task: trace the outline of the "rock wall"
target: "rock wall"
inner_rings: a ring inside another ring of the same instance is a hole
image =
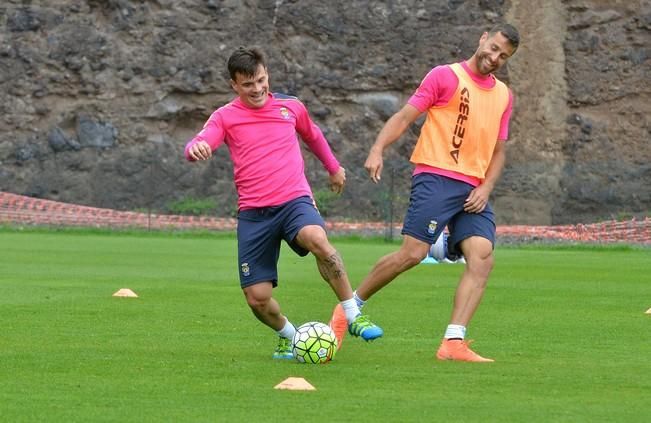
[[[512,1],[506,16],[526,32],[526,40],[510,64],[511,86],[520,95],[514,119],[509,163],[502,181],[495,193],[495,204],[508,221],[527,223],[557,223],[595,221],[600,219],[649,214],[651,199],[651,127],[648,120],[651,115],[651,1],[618,2],[608,1],[546,1],[536,8],[524,0]]]
[[[515,24],[521,32],[522,46],[499,75],[517,95],[505,172],[492,197],[500,224],[551,224],[593,221],[625,214],[647,214],[651,208],[651,100],[651,1],[551,0],[536,6],[523,0],[436,1],[402,0],[387,2],[366,1],[266,0],[225,1],[156,0],[141,1],[111,0],[9,0],[0,4],[0,190],[60,201],[125,210],[152,208],[164,211],[170,203],[186,198],[215,198],[218,216],[233,216],[236,200],[227,150],[221,148],[211,162],[190,165],[182,159],[183,144],[200,129],[211,112],[232,98],[224,63],[234,48],[255,43],[268,51],[272,90],[296,95],[305,102],[348,172],[349,182],[344,196],[333,202],[325,193],[325,174],[317,161],[306,151],[308,175],[327,215],[363,219],[401,219],[408,196],[410,166],[407,160],[419,129],[416,124],[386,156],[387,168],[381,186],[370,184],[362,168],[368,149],[385,120],[403,104],[433,65],[469,58],[482,31],[505,19]]]

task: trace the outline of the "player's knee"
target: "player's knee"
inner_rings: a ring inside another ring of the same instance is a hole
[[[330,243],[325,232],[320,226],[304,233],[300,240],[300,242],[306,249],[319,258],[325,258],[335,253],[335,249]]]
[[[422,261],[427,255],[427,250],[422,251],[418,249],[402,249],[401,252],[402,263],[404,268],[407,269],[412,267],[422,262]]]
[[[320,259],[326,259],[337,253],[336,249],[325,239],[325,242],[316,243],[309,251],[315,256]]]
[[[247,303],[250,308],[254,314],[258,315],[263,314],[265,310],[267,310],[269,304],[269,300],[267,299],[262,299],[247,297]]]
[[[481,254],[476,254],[470,257],[466,258],[468,268],[473,272],[479,275],[483,276],[487,278],[491,272],[493,268],[494,264],[494,257],[491,251]]]
[[[271,297],[255,290],[244,290],[245,299],[249,307],[254,311],[260,311],[264,310],[268,307]]]

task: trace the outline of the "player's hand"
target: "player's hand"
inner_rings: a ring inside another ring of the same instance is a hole
[[[345,185],[346,177],[346,173],[344,168],[340,167],[338,171],[334,174],[329,176],[330,184],[330,190],[338,194],[342,193]]]
[[[375,148],[371,148],[371,149],[364,165],[371,179],[374,183],[378,183],[380,180],[383,167],[383,163],[382,152]]]
[[[190,148],[188,152],[190,157],[194,160],[205,160],[209,159],[212,155],[212,150],[208,143],[204,141],[199,141]]]
[[[465,201],[464,206],[464,211],[471,213],[481,213],[486,207],[488,203],[490,193],[490,189],[489,189],[483,185],[479,185],[479,186],[472,190],[469,195]]]

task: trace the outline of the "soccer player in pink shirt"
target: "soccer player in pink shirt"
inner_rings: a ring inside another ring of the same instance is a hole
[[[381,258],[355,291],[355,298],[359,306],[401,274],[421,262],[431,249],[436,260],[452,259],[461,255],[465,256],[466,267],[457,287],[451,317],[436,355],[437,359],[476,362],[493,362],[471,350],[465,340],[466,329],[482,298],[493,263],[493,248],[495,240],[494,214],[488,200],[505,164],[505,144],[512,107],[512,95],[509,89],[493,75],[515,52],[519,44],[519,34],[512,25],[502,24],[481,35],[476,51],[467,61],[434,67],[425,77],[406,105],[386,122],[370,151],[364,166],[373,182],[380,181],[383,165],[383,152],[401,136],[421,115],[427,114],[411,158],[414,165],[410,202],[403,225],[403,243],[399,250]],[[333,315],[333,326],[342,321],[340,307],[336,306]],[[448,226],[449,236],[442,231]]]
[[[185,146],[185,156],[190,161],[201,161],[210,159],[214,151],[224,143],[228,149],[234,166],[234,179],[238,195],[238,267],[241,286],[246,300],[254,315],[263,323],[277,332],[279,339],[273,358],[292,359],[291,341],[295,333],[295,326],[282,313],[279,305],[272,295],[272,289],[278,285],[277,265],[282,239],[301,257],[313,253],[320,273],[336,294],[345,313],[349,333],[368,341],[382,336],[383,330],[360,313],[341,256],[328,240],[325,230],[325,224],[316,207],[306,176],[298,136],[319,159],[328,173],[330,186],[334,192],[341,193],[346,180],[345,171],[333,154],[322,132],[311,119],[305,106],[295,97],[270,92],[268,72],[264,54],[256,48],[240,47],[227,59],[231,86],[237,95],[235,99],[213,112],[201,131]]]

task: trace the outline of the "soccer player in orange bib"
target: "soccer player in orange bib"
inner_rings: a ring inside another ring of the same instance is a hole
[[[414,165],[410,202],[403,225],[403,242],[399,250],[381,258],[356,290],[355,297],[360,308],[373,295],[403,272],[420,263],[433,245],[434,257],[440,260],[461,255],[465,257],[466,265],[455,294],[451,318],[436,355],[438,359],[477,362],[492,362],[469,349],[466,339],[466,329],[482,298],[493,263],[495,232],[494,214],[489,203],[489,197],[505,164],[505,144],[514,96],[507,87],[493,75],[515,52],[519,44],[519,34],[512,25],[502,24],[481,35],[476,52],[467,61],[434,67],[425,77],[406,105],[385,123],[369,153],[365,167],[374,183],[381,179],[384,150],[396,141],[423,112],[427,116],[411,158]],[[342,317],[341,308],[336,306],[331,324],[336,330]],[[442,233],[447,225],[450,235]]]

